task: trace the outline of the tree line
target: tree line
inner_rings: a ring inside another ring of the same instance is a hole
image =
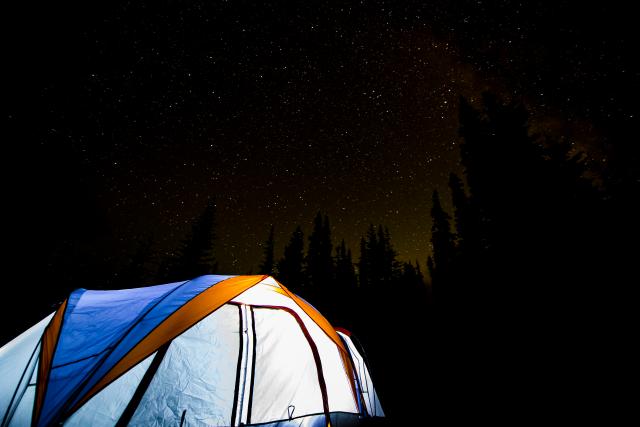
[[[365,236],[361,237],[359,259],[355,262],[351,250],[342,238],[340,244],[333,246],[328,216],[318,213],[314,220],[314,225],[308,240],[308,251],[304,252],[304,234],[300,226],[295,229],[285,247],[283,257],[275,263],[273,235],[273,230],[264,245],[264,261],[260,267],[260,273],[274,275],[284,283],[301,290],[308,288],[346,291],[360,287],[373,289],[385,286],[402,285],[424,286],[424,280],[419,263],[405,262],[399,261],[392,244],[389,230],[381,225],[370,225]]]
[[[263,256],[258,268],[258,273],[271,275],[291,289],[320,307],[324,307],[333,312],[340,309],[343,304],[331,302],[335,293],[340,294],[345,306],[358,294],[396,288],[422,289],[426,293],[425,280],[419,262],[400,261],[392,243],[389,229],[381,225],[375,226],[371,224],[360,242],[360,251],[357,260],[343,238],[339,244],[334,244],[328,215],[318,212],[313,221],[313,226],[308,238],[299,225],[295,228],[285,246],[281,258],[275,254],[275,228],[272,224],[263,246]],[[214,253],[216,234],[215,202],[210,201],[199,217],[195,219],[190,230],[176,251],[158,261],[157,272],[153,275],[146,266],[153,256],[150,241],[142,242],[138,250],[132,256],[129,264],[118,276],[118,280],[126,286],[142,285],[148,281],[163,282],[177,281],[202,275],[217,273],[218,263]]]

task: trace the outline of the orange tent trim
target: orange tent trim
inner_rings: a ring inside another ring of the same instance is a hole
[[[37,378],[36,395],[33,415],[32,418],[32,425],[37,425],[43,403],[46,395],[48,380],[53,358],[58,341],[68,300],[65,300],[58,309],[44,332],[42,337]]]

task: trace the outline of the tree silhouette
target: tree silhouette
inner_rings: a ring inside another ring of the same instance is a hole
[[[460,251],[463,252],[470,251],[472,247],[476,244],[478,239],[474,232],[473,226],[475,218],[472,213],[472,209],[469,198],[465,192],[464,185],[460,177],[454,173],[450,173],[449,186],[451,193],[452,201],[454,208],[454,216],[456,228],[456,241]]]
[[[432,256],[428,256],[427,263],[427,269],[429,273],[429,277],[431,278],[431,286],[433,286],[433,277],[435,273],[435,267]]]
[[[390,235],[388,228],[379,225],[377,235],[378,233],[378,245],[379,257],[382,261],[379,267],[378,278],[380,287],[391,286],[398,279],[401,273],[401,265],[397,259],[397,253],[393,247]]]
[[[304,234],[300,226],[297,226],[284,250],[284,256],[279,261],[277,265],[277,276],[280,282],[295,292],[299,292],[306,284],[306,277],[304,273]]]
[[[358,263],[358,280],[360,288],[366,288],[370,287],[371,283],[370,273],[371,267],[371,262],[369,258],[369,253],[367,245],[367,240],[363,236],[360,241],[360,257]]]
[[[196,219],[192,225],[191,231],[183,243],[179,251],[175,256],[168,259],[160,273],[164,280],[186,280],[206,274],[211,274],[216,272],[218,265],[214,253],[214,245],[216,237],[215,232],[215,203],[211,200],[205,208],[201,215]]]
[[[363,288],[368,289],[372,288],[376,282],[375,268],[382,261],[379,256],[378,251],[378,241],[376,231],[374,225],[370,224],[366,232],[366,236],[361,239],[360,248],[359,271],[360,286]]]
[[[323,286],[329,286],[333,278],[333,273],[334,267],[332,253],[331,232],[328,218],[325,214],[324,218],[319,211],[314,220],[314,226],[311,234],[309,238],[309,245],[306,262],[309,285],[318,289]]]
[[[602,197],[584,176],[585,168],[579,153],[573,153],[559,141],[546,140],[529,132],[527,112],[520,103],[500,103],[495,96],[484,94],[482,109],[475,109],[462,98],[460,108],[461,158],[469,188],[469,196],[464,198],[455,179],[451,180],[458,231],[464,265],[457,269],[472,272],[477,281],[492,283],[483,290],[484,301],[504,307],[520,307],[515,312],[520,315],[540,304],[563,301],[568,304],[597,290],[597,282],[606,280],[607,272],[599,269],[607,255],[600,250],[611,240],[601,229],[592,226],[608,216]],[[548,299],[540,292],[533,292],[543,282],[552,289],[553,297]],[[588,268],[575,268],[581,265]]]
[[[453,292],[452,287],[455,286],[453,275],[454,275],[454,262],[456,255],[456,248],[454,235],[451,231],[450,218],[441,206],[439,194],[436,189],[432,196],[432,204],[431,215],[432,219],[431,240],[433,250],[433,254],[428,262],[432,283],[434,299],[437,303],[439,299],[443,303],[447,303]]]
[[[558,141],[529,132],[527,111],[517,102],[502,103],[493,96],[484,94],[481,108],[474,108],[463,99],[460,106],[461,159],[469,192],[460,178],[452,174],[449,182],[454,210],[456,234],[451,231],[450,217],[443,209],[435,191],[432,209],[433,225],[432,233],[433,255],[427,260],[433,283],[435,307],[444,300],[447,309],[437,318],[439,327],[434,335],[442,352],[434,362],[438,372],[447,372],[436,383],[482,384],[490,380],[504,390],[514,390],[513,373],[518,372],[518,383],[541,385],[561,377],[569,383],[582,385],[573,389],[575,394],[587,399],[583,372],[597,365],[616,365],[611,354],[624,354],[622,343],[629,332],[630,311],[623,309],[625,296],[630,294],[619,280],[620,236],[632,229],[610,195],[599,190],[585,175],[586,168],[583,156],[563,140]],[[513,408],[527,394],[504,393],[500,399]],[[590,378],[590,390],[609,388],[600,378]],[[562,397],[554,390],[550,392],[554,399]]]
[[[335,268],[335,282],[334,287],[341,291],[351,291],[357,287],[357,279],[352,258],[351,250],[346,248],[346,244],[343,238],[339,246],[336,247]]]
[[[382,289],[395,283],[400,277],[402,268],[401,264],[397,261],[397,254],[391,242],[389,230],[381,225],[376,228],[372,223],[367,230],[366,237],[361,240],[361,251],[359,264],[360,282],[360,286],[364,288],[377,289]]]
[[[272,225],[267,239],[263,246],[264,256],[262,263],[259,268],[259,274],[266,274],[270,275],[274,274],[275,261],[274,260],[274,248],[275,244],[274,235],[274,226]]]
[[[400,281],[401,286],[406,287],[417,289],[422,289],[424,286],[424,278],[419,264],[416,260],[416,264],[415,266],[410,262],[402,262],[402,271]]]

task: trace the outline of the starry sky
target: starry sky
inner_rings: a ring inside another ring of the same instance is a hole
[[[116,260],[147,238],[162,251],[172,252],[211,197],[218,206],[218,254],[221,273],[255,273],[270,224],[275,225],[277,257],[297,224],[308,232],[316,211],[326,212],[332,222],[334,243],[344,237],[357,256],[358,241],[370,223],[388,225],[400,259],[425,262],[429,253],[430,195],[435,188],[445,192],[450,171],[460,172],[457,108],[460,95],[474,102],[488,89],[507,99],[523,101],[530,111],[533,131],[565,139],[584,151],[595,171],[605,168],[637,121],[638,68],[633,61],[632,13],[613,2],[591,6],[570,1],[456,1],[265,2],[188,0],[183,1],[67,2],[63,4],[15,5],[5,65],[8,69],[5,141],[12,149],[9,201],[28,236],[53,253],[71,239],[85,240],[95,255]]]

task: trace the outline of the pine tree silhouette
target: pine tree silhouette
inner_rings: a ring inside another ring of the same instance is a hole
[[[200,216],[194,222],[192,226],[191,231],[184,241],[180,250],[175,256],[167,260],[165,264],[164,271],[160,272],[164,280],[188,280],[202,275],[215,273],[218,267],[214,252],[214,244],[216,239],[215,228],[215,203],[210,201]]]
[[[424,286],[424,279],[421,271],[420,266],[417,262],[415,266],[410,262],[402,262],[402,271],[399,284],[405,289],[422,289]]]
[[[306,261],[307,270],[306,270],[310,286],[319,289],[323,286],[330,286],[333,276],[334,267],[332,253],[331,232],[328,218],[325,214],[324,218],[319,211],[314,220],[314,225],[313,230],[309,238],[309,246]]]
[[[351,250],[346,248],[346,244],[343,238],[339,246],[336,247],[335,268],[335,283],[334,287],[341,292],[346,292],[355,289],[357,285],[357,280],[352,257]]]
[[[504,307],[514,307],[514,314],[521,314],[539,304],[549,305],[552,301],[569,303],[597,290],[596,281],[606,280],[606,273],[595,269],[607,255],[599,250],[609,240],[600,229],[592,227],[603,217],[603,199],[584,177],[585,168],[579,153],[572,153],[558,141],[545,140],[529,132],[527,111],[519,103],[502,104],[493,95],[484,94],[482,110],[476,110],[462,98],[460,108],[461,157],[469,188],[469,196],[465,197],[455,179],[450,180],[464,265],[459,269],[473,274],[480,281],[493,284],[484,289],[485,301]],[[553,298],[545,298],[541,292],[533,292],[541,283],[553,284]],[[590,267],[589,274],[586,268],[569,268],[569,265]],[[518,277],[518,285],[514,284],[514,277]]]
[[[432,204],[431,215],[432,219],[431,240],[433,251],[433,255],[429,259],[428,264],[431,276],[434,299],[435,303],[450,303],[454,292],[453,288],[456,286],[454,282],[454,262],[456,255],[456,251],[455,238],[451,231],[450,218],[441,206],[439,194],[436,189],[432,196]]]
[[[504,390],[520,390],[524,393],[505,393],[500,398],[512,408],[530,397],[520,384],[544,384],[562,377],[576,395],[586,399],[585,390],[605,389],[598,377],[585,384],[582,372],[611,359],[607,349],[619,347],[611,338],[625,328],[624,311],[611,309],[625,291],[612,277],[619,247],[612,224],[624,219],[611,208],[610,199],[585,178],[585,163],[581,155],[562,142],[529,133],[527,112],[520,103],[501,103],[496,97],[484,94],[481,109],[474,108],[463,99],[460,106],[461,159],[469,192],[465,192],[462,180],[453,174],[449,179],[457,233],[451,231],[450,218],[441,207],[439,198],[434,192],[432,241],[434,256],[427,261],[433,283],[435,306],[443,299],[456,309],[441,325],[438,346],[445,350],[439,370],[455,373],[455,379],[470,385],[492,381]],[[513,382],[513,372],[518,372],[518,385]],[[558,399],[562,396],[554,390],[549,393]],[[472,351],[476,354],[473,359],[464,356]],[[499,357],[507,353],[512,355],[507,359]],[[452,377],[441,380],[451,383]]]
[[[469,199],[465,192],[462,180],[454,173],[451,173],[449,180],[449,187],[451,191],[452,201],[454,208],[454,216],[456,228],[456,242],[462,252],[470,242],[467,240],[473,240],[472,233],[469,229],[472,221],[470,217],[471,212],[470,211]]]
[[[379,225],[377,235],[378,233],[378,250],[380,254],[379,257],[382,261],[380,265],[378,278],[379,282],[379,286],[383,287],[393,285],[400,276],[402,267],[399,261],[397,261],[397,253],[393,247],[390,235],[388,228]]]
[[[368,229],[365,237],[361,239],[360,249],[361,251],[359,263],[360,286],[365,289],[381,289],[394,284],[399,280],[401,276],[402,266],[397,259],[397,254],[391,242],[389,230],[381,225],[376,228],[372,223]]]
[[[360,286],[365,289],[370,289],[378,285],[378,271],[379,267],[383,261],[379,250],[378,237],[376,230],[373,224],[370,224],[366,232],[366,236],[361,239],[360,250],[359,268]]]
[[[358,263],[358,281],[360,288],[367,288],[371,286],[370,272],[371,268],[368,249],[367,248],[367,240],[363,237],[360,241],[360,257]]]
[[[432,256],[428,256],[427,261],[427,269],[429,273],[430,281],[430,285],[433,286],[433,277],[435,274],[435,267]]]
[[[297,226],[284,250],[284,256],[278,261],[277,268],[278,271],[277,276],[279,281],[295,292],[300,292],[306,285],[306,277],[304,273],[304,234],[300,226]]]
[[[275,266],[274,255],[274,248],[275,244],[274,235],[274,226],[272,225],[267,239],[263,246],[263,251],[264,255],[262,263],[259,268],[259,273],[264,274],[273,275]]]

